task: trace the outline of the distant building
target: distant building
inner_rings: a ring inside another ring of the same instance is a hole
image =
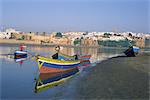
[[[3,39],[10,39],[11,37],[11,33],[9,32],[0,32],[0,38]]]
[[[46,43],[44,42],[48,43],[60,45],[71,45],[96,46],[100,45],[109,46],[120,46],[118,47],[125,46],[129,46],[130,42],[140,47],[144,47],[145,45],[145,41],[146,39],[150,39],[150,34],[139,33],[127,32],[52,32],[50,35],[45,32],[41,33],[35,32],[37,33],[30,32],[28,33],[17,31],[16,30],[12,28],[8,28],[3,32],[0,31],[0,38],[3,39],[8,39],[25,40],[29,40],[35,42],[42,43],[40,42]]]
[[[12,28],[9,28],[4,31],[5,32],[0,32],[0,38],[5,39],[9,39],[13,37],[13,34],[19,34],[20,32],[21,31],[16,31],[16,30]]]

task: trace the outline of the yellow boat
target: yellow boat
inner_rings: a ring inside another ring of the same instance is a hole
[[[36,56],[37,61],[38,63],[38,67],[40,71],[40,73],[44,73],[57,72],[61,72],[71,69],[77,68],[79,66],[80,62],[80,60],[68,60],[70,61],[62,60],[48,58],[41,56]]]

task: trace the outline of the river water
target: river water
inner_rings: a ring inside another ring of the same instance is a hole
[[[33,46],[29,46],[25,49],[30,53],[28,59],[20,63],[21,62],[16,62],[12,57],[7,55],[8,54],[10,55],[14,53],[14,51],[18,49],[18,46],[2,45],[0,47],[0,66],[1,72],[0,76],[1,99],[44,99],[42,98],[48,99],[52,99],[50,98],[56,99],[58,95],[62,97],[67,99],[65,91],[67,91],[67,95],[72,92],[68,92],[71,91],[69,88],[71,85],[72,84],[67,85],[69,81],[73,81],[75,76],[80,76],[84,77],[85,73],[89,70],[84,70],[70,79],[61,84],[58,85],[54,87],[52,87],[37,93],[33,92],[35,91],[36,80],[39,76],[38,68],[37,63],[33,57],[35,55],[41,55],[49,57],[53,54],[55,53],[55,51],[54,47],[43,47]],[[96,67],[96,63],[102,62],[101,61],[114,56],[121,55],[123,54],[124,49],[120,48],[75,48],[63,47],[61,50],[61,52],[69,55],[73,55],[77,53],[80,54],[90,54],[91,56],[90,62],[91,64],[86,69],[94,67]],[[78,81],[78,79],[74,80],[77,81]]]

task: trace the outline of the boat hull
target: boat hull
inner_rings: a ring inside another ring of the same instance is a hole
[[[41,73],[39,76],[39,77],[41,80],[45,80],[52,77],[57,76],[71,72],[75,71],[79,71],[78,68],[74,68],[61,72],[55,72],[45,73]]]
[[[68,61],[60,60],[52,59],[39,56],[38,56],[37,60],[40,73],[44,73],[59,72],[63,72],[74,68],[78,68],[76,67],[79,66],[80,62],[79,60]]]
[[[90,60],[91,56],[92,55],[82,55],[78,58],[81,60],[88,60],[86,61]]]
[[[22,58],[27,58],[27,52],[25,51],[15,51],[14,56],[15,59]]]
[[[73,70],[71,69],[76,69],[76,67],[74,68],[66,68],[68,69],[60,68],[54,68],[50,67],[42,66],[39,71],[41,72],[39,73],[62,73],[66,71]]]
[[[133,47],[131,47],[124,52],[126,56],[130,57],[134,57],[138,54],[140,49],[137,47],[131,46]]]

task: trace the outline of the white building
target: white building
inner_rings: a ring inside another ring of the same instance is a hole
[[[21,32],[19,31],[14,30],[16,29],[10,28],[8,30],[7,28],[5,32],[1,32],[0,30],[0,38],[3,39],[10,39],[13,33],[15,33],[19,34]]]
[[[108,38],[103,38],[100,40],[106,41],[110,40],[111,41],[115,41],[126,40],[126,38],[121,36],[112,36]]]
[[[0,38],[3,39],[10,39],[11,35],[11,33],[9,32],[0,32]]]

